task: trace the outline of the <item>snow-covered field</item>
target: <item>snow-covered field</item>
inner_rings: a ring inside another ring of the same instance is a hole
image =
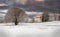
[[[51,22],[39,23],[20,23],[19,25],[15,26],[14,25],[14,24],[9,23],[5,24],[7,23],[4,24],[2,24],[4,23],[0,24],[1,25],[0,28],[0,37],[60,37],[60,29],[59,24],[60,26],[60,21],[53,21],[55,22]],[[3,25],[4,25],[4,26],[3,27]],[[8,26],[7,27],[7,25],[8,25]],[[9,27],[9,25],[10,25],[10,26]],[[13,25],[13,26],[12,27],[12,25]]]
[[[48,22],[36,23],[20,23],[16,26],[35,26],[46,25],[58,25],[59,26],[60,25],[60,21],[54,21],[52,22]],[[0,23],[0,26],[14,26],[14,23]]]
[[[0,37],[60,37],[60,28],[58,27],[54,28],[50,27],[46,27],[42,28],[44,27],[38,28],[37,28],[29,26],[0,26]]]

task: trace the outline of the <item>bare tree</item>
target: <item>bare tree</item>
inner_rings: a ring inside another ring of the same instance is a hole
[[[7,13],[5,17],[5,22],[9,23],[13,23],[14,22],[16,26],[20,21],[21,23],[23,21],[23,17],[25,14],[25,12],[21,9],[14,7],[12,7]]]

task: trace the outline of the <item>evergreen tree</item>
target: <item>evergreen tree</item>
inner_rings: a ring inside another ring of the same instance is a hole
[[[49,17],[48,13],[43,13],[42,18],[42,22],[46,22],[49,21]]]

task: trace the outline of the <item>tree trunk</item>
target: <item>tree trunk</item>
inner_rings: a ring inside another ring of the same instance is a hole
[[[17,17],[15,15],[15,25],[18,25]]]

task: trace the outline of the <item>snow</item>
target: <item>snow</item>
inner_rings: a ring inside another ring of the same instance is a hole
[[[48,28],[50,27],[44,28],[37,28],[29,26],[0,26],[0,33],[3,33],[0,35],[6,35],[7,36],[8,34],[8,37],[52,37],[53,35],[56,36],[54,34],[57,29],[57,32],[60,28]]]
[[[44,22],[44,23],[21,23],[19,25],[16,26],[14,26],[14,23],[12,27],[12,23],[2,23],[2,24],[0,24],[1,26],[0,26],[0,33],[2,33],[8,35],[8,37],[54,37],[56,35],[57,37],[60,37],[60,36],[57,36],[58,33],[59,33],[59,35],[60,35],[60,27],[59,27],[60,23],[59,23],[60,21],[53,21],[53,22]],[[8,25],[8,26],[7,26]],[[58,26],[57,25],[58,25]],[[56,34],[55,33],[56,33]]]
[[[51,22],[47,22],[35,23],[20,23],[17,25],[24,26],[35,26],[46,25],[59,25],[60,27],[60,21],[53,21]],[[7,26],[12,25],[14,26],[14,23],[0,23],[0,27],[1,26],[9,25]]]
[[[8,9],[0,9],[0,12],[5,13],[9,12],[8,11]]]
[[[50,35],[49,30],[43,30],[45,31],[41,30],[38,29],[34,28],[21,27],[3,27],[1,28],[0,26],[0,32],[5,32],[3,33],[8,35],[9,34],[11,36],[18,36],[22,37],[26,36],[24,37],[28,36],[33,37],[37,37],[37,35],[41,36],[41,35],[48,36],[49,33]],[[50,30],[50,32],[51,32],[51,31]],[[45,34],[46,32],[46,35]]]

